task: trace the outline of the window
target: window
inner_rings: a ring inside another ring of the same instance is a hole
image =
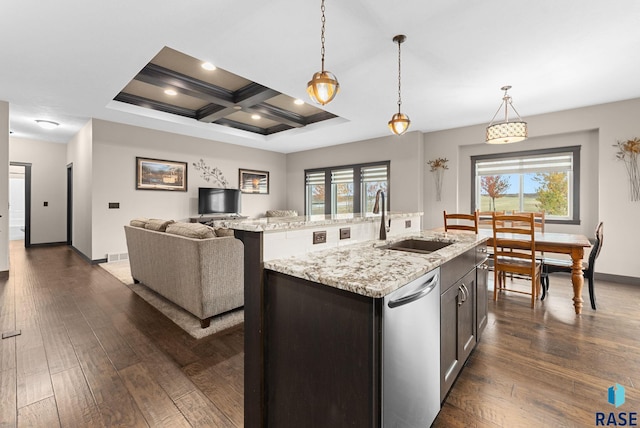
[[[305,211],[306,215],[329,214],[349,214],[362,212],[367,213],[372,211],[377,191],[381,189],[385,191],[387,204],[386,210],[389,211],[389,161],[368,164],[361,164],[305,170]]]
[[[484,211],[545,211],[545,221],[552,223],[564,223],[579,224],[579,182],[580,146],[567,147],[476,156],[471,156],[473,182],[472,207]]]

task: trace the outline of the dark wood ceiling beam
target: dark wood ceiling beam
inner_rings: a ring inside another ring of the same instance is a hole
[[[261,115],[262,117],[285,124],[291,127],[299,128],[304,127],[307,123],[305,117],[295,113],[274,106],[266,103],[261,103],[246,110],[252,113],[256,113]]]
[[[270,135],[276,133],[288,130],[293,128],[293,127],[283,124],[279,124],[273,126],[266,129],[266,135]]]
[[[131,94],[120,92],[114,99],[114,100],[143,107],[191,118],[196,118],[196,111],[189,109],[180,107],[157,101]]]
[[[315,114],[311,116],[307,117],[307,121],[306,124],[308,125],[314,123],[319,122],[330,119],[336,118],[337,116],[331,113],[325,111],[321,111],[321,112]]]
[[[182,94],[204,100],[208,102],[221,105],[227,107],[235,105],[235,96],[234,92],[199,80],[154,64],[148,64],[134,79],[160,87],[170,87]]]
[[[233,107],[225,107],[215,104],[208,104],[207,106],[203,107],[196,112],[196,119],[202,122],[209,123],[214,122],[231,114],[238,110]]]
[[[267,132],[265,128],[258,127],[227,119],[223,118],[215,122],[216,124],[230,127],[246,131],[263,135],[267,135]]]

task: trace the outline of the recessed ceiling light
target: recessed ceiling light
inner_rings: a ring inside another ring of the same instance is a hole
[[[58,125],[59,127],[59,123],[53,121],[45,120],[35,120],[39,125],[40,126],[45,129],[55,129]]]
[[[216,66],[209,62],[205,62],[201,64],[201,67],[206,70],[211,71],[212,71],[216,70]]]
[[[235,105],[234,107],[233,105],[233,109],[237,110],[241,110],[243,108],[239,105]]]
[[[177,95],[177,92],[173,89],[167,89],[163,92],[168,95],[173,96]]]
[[[300,99],[296,99],[294,102],[294,104],[299,105],[303,105],[304,103],[304,101]]]
[[[259,120],[261,117],[260,115],[256,114],[252,114],[251,118],[255,120]]]

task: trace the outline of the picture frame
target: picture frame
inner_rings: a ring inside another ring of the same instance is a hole
[[[261,171],[245,169],[240,168],[239,171],[239,183],[238,187],[242,193],[259,194],[269,194],[269,171]]]
[[[136,190],[154,190],[177,191],[187,191],[187,162],[174,161],[141,157],[136,157]]]

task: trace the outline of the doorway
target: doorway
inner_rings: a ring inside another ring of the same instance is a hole
[[[9,193],[9,224],[10,240],[24,240],[25,247],[31,247],[30,231],[31,221],[31,163],[10,162],[9,177],[10,184]]]
[[[72,232],[73,220],[72,216],[73,210],[73,163],[67,165],[67,216],[66,220],[67,226],[67,235],[66,244],[70,246],[72,245]]]

